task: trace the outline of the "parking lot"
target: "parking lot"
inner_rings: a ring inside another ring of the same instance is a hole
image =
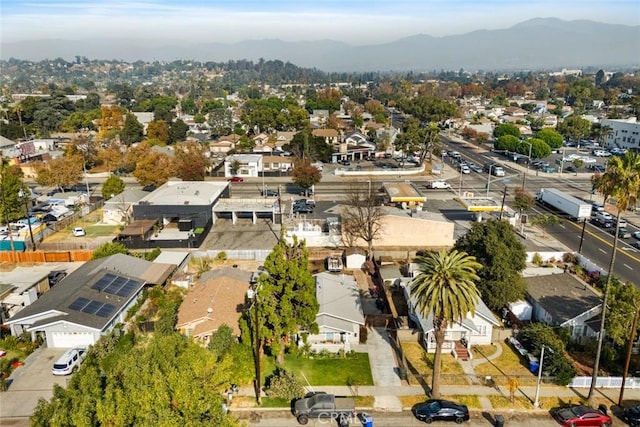
[[[24,365],[14,370],[8,381],[8,391],[0,393],[0,426],[29,426],[28,419],[40,398],[51,399],[54,384],[65,386],[70,377],[66,376],[54,376],[51,372],[53,364],[67,349],[53,349],[41,347],[25,359]]]

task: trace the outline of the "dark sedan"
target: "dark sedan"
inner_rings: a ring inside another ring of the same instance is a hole
[[[450,401],[438,399],[431,399],[427,401],[416,405],[412,409],[413,414],[417,419],[426,423],[431,423],[434,421],[454,421],[459,424],[469,420],[469,411],[467,407]]]
[[[552,415],[562,426],[569,427],[583,426],[606,427],[610,427],[612,424],[612,418],[600,410],[582,405],[575,405],[569,407],[552,410]]]
[[[628,424],[631,426],[636,427],[640,426],[640,404],[629,408],[624,408],[621,418]]]

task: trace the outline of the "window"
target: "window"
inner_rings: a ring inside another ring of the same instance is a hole
[[[328,341],[334,341],[334,333],[325,333],[325,340]]]

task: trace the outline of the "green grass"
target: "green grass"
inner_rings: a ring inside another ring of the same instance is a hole
[[[301,380],[304,385],[307,385],[307,381],[314,386],[321,386],[332,385],[336,386],[353,385],[374,385],[369,362],[368,354],[364,353],[355,353],[345,358],[315,359],[286,355],[282,368],[291,373]],[[268,359],[265,364],[264,369],[265,377],[273,373],[276,367],[273,359]]]

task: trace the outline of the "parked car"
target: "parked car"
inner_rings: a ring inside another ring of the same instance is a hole
[[[631,238],[632,236],[631,232],[628,229],[624,228],[619,228],[618,231],[618,238],[625,239]],[[615,235],[615,229],[613,226],[609,231],[610,233]]]
[[[54,286],[56,284],[66,276],[68,274],[64,271],[53,271],[48,275],[48,279],[50,287]]]
[[[275,197],[279,196],[278,191],[270,189],[265,189],[261,191],[261,195],[264,197]]]
[[[84,359],[87,349],[82,347],[77,348],[73,348],[67,351],[53,364],[52,371],[52,375],[68,375],[74,372],[78,367]]]
[[[235,176],[228,179],[229,182],[243,182],[244,180],[243,178],[238,176]]]
[[[77,237],[81,237],[86,235],[84,228],[80,227],[76,227],[72,229],[73,236]]]
[[[314,206],[305,204],[294,204],[292,210],[294,214],[306,214],[313,213],[314,209]]]
[[[469,420],[469,411],[467,406],[458,404],[451,401],[439,399],[430,399],[428,401],[414,405],[412,411],[415,417],[419,420],[428,423],[439,420],[446,421],[454,421],[459,424],[465,421]]]
[[[624,408],[621,417],[621,419],[631,426],[636,427],[640,426],[640,405],[636,405],[632,407]],[[640,246],[640,242],[636,242],[639,244]]]
[[[602,409],[596,409],[582,405],[575,405],[570,407],[555,409],[551,411],[553,417],[564,427],[587,426],[610,427],[612,424],[612,419]]]
[[[565,173],[566,172],[575,173],[577,172],[577,168],[573,166],[568,166],[564,168]]]
[[[294,206],[299,205],[306,206],[304,205],[316,207],[315,206],[316,204],[314,200],[308,199],[298,199],[293,202]]]

